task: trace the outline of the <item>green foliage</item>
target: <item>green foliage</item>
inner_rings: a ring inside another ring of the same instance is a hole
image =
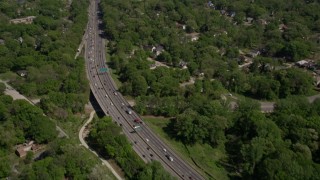
[[[6,87],[4,83],[0,83],[0,93],[1,95],[5,93],[4,92],[6,88]]]
[[[104,156],[106,157],[115,159],[118,164],[123,170],[128,178],[133,179],[173,179],[173,177],[161,167],[160,163],[156,162],[153,162],[150,164],[145,165],[143,162],[132,149],[132,147],[129,143],[125,136],[121,132],[121,128],[113,123],[110,117],[104,117],[94,124],[93,128],[90,132],[89,137],[89,143]]]
[[[130,145],[125,136],[120,134],[121,129],[113,123],[110,118],[103,118],[96,124],[94,129],[91,131],[89,136],[90,142],[94,147],[98,149],[99,152],[104,152],[109,157],[115,159],[122,169],[123,169],[127,176],[132,178],[139,170],[139,169],[143,167],[143,163],[137,156],[132,149]]]
[[[53,140],[57,135],[57,133],[55,127],[55,123],[51,121],[47,118],[44,117],[46,116],[41,116],[43,117],[38,117],[38,118],[32,121],[31,126],[29,130],[29,133],[32,138],[33,139],[37,141],[35,142],[42,143],[46,143]]]
[[[10,164],[8,163],[8,159],[5,157],[1,157],[0,162],[0,178],[4,178],[8,177],[8,176],[10,172]]]
[[[158,161],[152,161],[152,162],[147,164],[144,169],[137,174],[133,179],[140,180],[151,180],[149,179],[155,180],[159,179],[168,180],[172,180],[176,178],[172,177],[168,172],[167,173]]]
[[[64,178],[64,168],[60,166],[57,165],[52,157],[48,157],[44,159],[43,159],[32,164],[31,167],[24,169],[24,170],[21,175],[21,178],[26,179],[60,179]]]
[[[89,90],[84,70],[84,63],[83,59],[74,60],[73,56],[82,36],[87,20],[87,12],[85,7],[89,5],[87,0],[73,1],[69,10],[64,1],[50,1],[46,0],[39,2],[35,1],[29,2],[22,2],[21,8],[14,8],[19,10],[22,16],[32,15],[36,17],[32,24],[27,25],[23,24],[6,24],[0,27],[0,37],[5,40],[5,44],[0,46],[0,52],[1,56],[0,60],[1,72],[23,70],[27,70],[28,74],[25,79],[18,79],[11,83],[22,93],[28,96],[32,96],[47,95],[51,92],[62,92],[65,94],[78,94],[78,97],[72,102],[78,107],[74,107],[69,103],[67,108],[73,111],[78,112],[83,110],[82,102]],[[11,3],[4,1],[0,6],[0,8],[6,7],[8,9],[16,7],[18,3]]]

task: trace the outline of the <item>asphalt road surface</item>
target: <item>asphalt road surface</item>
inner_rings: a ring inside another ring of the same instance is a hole
[[[101,22],[98,18],[98,11],[97,9],[98,1],[92,1],[89,10],[89,18],[88,27],[84,36],[85,38],[85,55],[87,76],[89,80],[92,92],[104,113],[111,116],[114,122],[121,126],[124,133],[132,144],[132,146],[135,151],[145,162],[149,162],[155,160],[159,161],[170,174],[181,179],[204,179],[201,175],[186,162],[181,159],[175,152],[157,137],[143,121],[138,114],[133,111],[128,103],[118,91],[115,84],[110,75],[106,64],[105,49],[105,44],[104,39],[101,38],[102,31],[97,27]],[[134,120],[142,122],[134,122]]]

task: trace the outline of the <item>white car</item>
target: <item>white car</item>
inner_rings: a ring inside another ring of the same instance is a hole
[[[169,159],[172,163],[173,159],[170,155],[166,155],[166,156],[168,159],[168,161]]]
[[[117,92],[113,92],[115,93],[113,94],[117,96],[118,95]]]
[[[169,160],[172,161],[173,161],[173,159],[170,155],[169,157]]]
[[[168,151],[164,148],[163,151],[166,152]]]
[[[107,94],[104,96],[108,98],[108,95]]]
[[[126,112],[130,115],[132,114],[132,112],[129,108]]]
[[[149,139],[146,138],[146,141],[149,142]]]
[[[110,105],[113,106],[113,103],[111,102],[110,101]]]

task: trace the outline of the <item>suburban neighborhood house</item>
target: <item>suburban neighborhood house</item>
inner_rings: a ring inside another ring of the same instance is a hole
[[[35,153],[43,149],[44,149],[45,146],[44,145],[34,144],[34,141],[30,141],[30,142],[22,144],[16,146],[16,154],[21,158],[25,157],[27,154],[27,152],[31,151],[31,152]]]
[[[17,71],[17,74],[22,77],[23,77],[27,76],[28,72],[27,70],[21,70]]]
[[[37,16],[30,16],[22,18],[12,19],[11,18],[10,23],[14,24],[18,24],[22,23],[27,24],[31,24],[36,17]]]
[[[151,50],[156,56],[160,55],[164,50],[164,47],[161,45],[155,45],[157,46],[153,46]]]
[[[199,38],[200,33],[197,33],[196,32],[192,33],[186,34],[187,38],[188,36],[192,42],[195,41],[197,41]]]

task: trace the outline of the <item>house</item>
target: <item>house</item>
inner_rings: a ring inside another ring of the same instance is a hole
[[[20,158],[24,157],[26,156],[28,151],[30,151],[34,142],[35,141],[30,141],[30,142],[22,144],[17,146],[16,153]]]
[[[12,19],[11,18],[10,23],[14,24],[18,24],[22,23],[27,24],[31,24],[36,17],[37,16],[30,16],[22,18]]]
[[[17,71],[17,74],[22,77],[23,77],[27,76],[28,72],[27,70],[21,70]]]
[[[286,30],[287,29],[289,28],[284,24],[280,24],[279,26],[279,30],[282,32]]]
[[[188,36],[192,42],[195,41],[197,41],[199,38],[200,33],[197,33],[196,32],[192,33],[186,34],[187,38]]]
[[[253,60],[247,57],[248,56],[240,55],[239,60],[238,58],[238,63],[242,64],[243,63],[247,63],[252,61]]]
[[[297,62],[296,61],[296,65],[300,67],[305,67],[308,63],[309,62],[305,60],[301,60]]]
[[[181,24],[177,22],[176,23],[176,27],[184,30],[186,29],[186,25],[185,24]]]
[[[228,12],[228,16],[229,16],[233,18],[236,14],[234,11],[230,11]]]
[[[254,50],[250,52],[247,54],[248,56],[254,58],[261,54],[262,53],[258,50]]]
[[[164,47],[161,45],[156,45],[158,46],[153,46],[151,50],[156,56],[160,55],[164,50]]]
[[[208,1],[207,6],[213,9],[215,9],[215,5],[211,2],[213,1]]]
[[[259,19],[258,22],[262,25],[267,25],[269,23],[264,19]]]
[[[317,69],[316,68],[316,64],[314,60],[308,59],[304,59],[306,60],[301,60],[297,62],[296,63],[297,66],[303,68],[307,68],[313,70]]]
[[[30,141],[27,143],[21,144],[16,146],[16,154],[21,158],[25,157],[27,154],[27,152],[32,151],[34,153],[38,152],[43,149],[44,149],[45,145],[35,144],[34,141]]]
[[[187,66],[187,62],[183,61],[180,61],[179,63],[179,67],[183,69],[187,69],[188,67]]]
[[[247,17],[246,20],[247,23],[252,24],[252,23],[254,19],[251,17]]]
[[[224,10],[220,10],[220,14],[223,15],[227,14],[226,13],[226,11]]]

